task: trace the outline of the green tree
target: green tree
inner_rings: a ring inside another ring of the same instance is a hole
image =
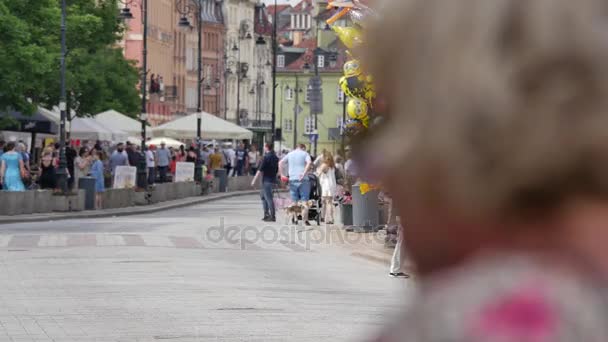
[[[66,86],[68,91],[70,107],[80,116],[87,116],[109,109],[114,109],[130,115],[135,115],[138,111],[139,98],[137,89],[138,77],[138,70],[133,62],[125,60],[121,49],[116,45],[125,30],[117,17],[118,11],[117,0],[68,0],[67,19],[67,39]],[[60,27],[61,15],[60,0],[0,0],[0,85],[0,107],[32,113],[36,105],[51,107],[59,103],[60,93]]]

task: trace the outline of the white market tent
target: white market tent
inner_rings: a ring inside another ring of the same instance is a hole
[[[94,118],[75,118],[71,121],[70,132],[70,137],[73,139],[92,140],[96,140],[118,142],[125,142],[128,138],[128,134],[123,131],[109,128],[101,123],[96,121]]]
[[[129,134],[123,130],[115,127],[110,127],[101,122],[97,121],[96,118],[82,118],[78,117],[71,120],[69,129],[70,133],[70,138],[84,140],[94,140],[118,142],[123,142],[127,140],[129,136]],[[55,110],[52,111],[39,107],[39,112],[51,120],[59,124],[60,118],[60,113]]]
[[[125,132],[132,136],[138,136],[141,132],[141,122],[114,110],[109,110],[98,114],[93,117],[96,121],[101,123],[105,126],[113,130],[117,130]]]
[[[182,145],[186,145],[185,143],[178,141],[177,140],[165,137],[157,137],[159,138],[154,138],[147,141],[146,144],[148,146],[154,145],[155,146],[160,147],[161,143],[165,143],[167,148],[168,147],[178,148]]]
[[[202,120],[201,131],[202,139],[251,139],[253,136],[253,132],[208,113],[202,112]],[[191,139],[196,137],[197,131],[197,114],[193,114],[178,119],[153,128],[152,131],[154,136],[163,136],[178,139]]]

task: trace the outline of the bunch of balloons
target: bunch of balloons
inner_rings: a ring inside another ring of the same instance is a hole
[[[349,97],[346,109],[349,118],[344,124],[344,131],[347,136],[352,137],[364,132],[370,128],[370,123],[380,122],[379,117],[374,117],[373,106],[376,94],[372,77],[364,73],[358,60],[352,56],[351,52],[346,53],[352,58],[343,64],[344,76],[339,80],[339,84],[345,95]],[[328,8],[334,8],[336,13],[327,21],[343,44],[351,51],[363,44],[362,29],[364,24],[363,19],[368,16],[375,15],[373,11],[358,0],[336,0],[329,2]],[[350,27],[335,26],[335,22],[348,14],[355,25]],[[362,194],[378,189],[380,187],[362,182],[359,188]]]
[[[346,109],[349,119],[345,124],[346,135],[353,136],[364,131],[370,127],[370,117],[373,117],[373,103],[376,96],[372,77],[363,73],[359,62],[356,58],[352,58],[344,64],[344,76],[340,79],[339,84],[344,94],[350,98],[347,105]],[[338,0],[330,2],[328,6],[336,9],[336,13],[326,22],[331,25],[344,16],[349,15],[355,25],[350,27],[332,26],[338,37],[345,46],[350,50],[358,47],[363,43],[362,36],[362,19],[374,13],[369,8],[362,4],[357,0]],[[348,55],[352,57],[352,54],[348,51]]]

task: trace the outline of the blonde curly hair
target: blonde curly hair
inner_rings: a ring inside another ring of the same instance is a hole
[[[367,145],[374,150],[386,151],[381,161],[383,170],[397,170],[405,186],[412,188],[418,202],[427,205],[440,205],[465,215],[505,218],[547,213],[575,197],[606,197],[608,193],[608,1],[600,0],[392,0],[379,3],[377,18],[368,23],[362,55],[363,65],[376,79],[379,94],[387,99],[388,113]]]

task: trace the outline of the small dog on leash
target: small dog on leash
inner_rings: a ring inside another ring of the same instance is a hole
[[[300,217],[304,218],[308,213],[309,209],[314,205],[314,200],[310,200],[308,201],[299,201],[289,206],[285,210],[287,217],[287,223],[291,223],[296,224],[299,222]]]

